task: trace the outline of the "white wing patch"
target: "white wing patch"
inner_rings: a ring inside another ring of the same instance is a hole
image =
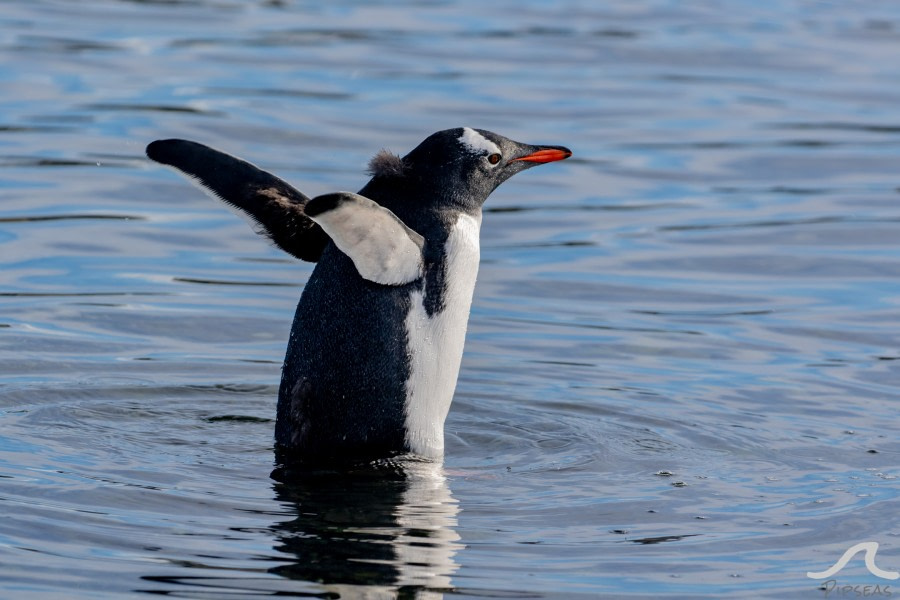
[[[444,442],[444,424],[455,390],[460,367],[469,315],[480,259],[479,237],[481,218],[462,213],[450,232],[445,249],[447,287],[443,310],[429,316],[423,304],[423,291],[417,290],[411,293],[411,308],[406,320],[410,366],[410,376],[406,390],[406,442],[412,452],[425,458],[438,459],[443,456]]]
[[[423,273],[422,249],[424,242],[423,237],[405,225],[394,213],[371,200],[360,195],[346,192],[316,197],[307,204],[306,213],[314,221],[329,235],[339,249],[351,259],[360,275],[366,280],[385,285],[402,285],[418,279]]]
[[[500,153],[500,148],[494,143],[489,140],[473,129],[464,126],[462,135],[458,138],[461,143],[469,149],[472,153],[479,154],[487,154]]]

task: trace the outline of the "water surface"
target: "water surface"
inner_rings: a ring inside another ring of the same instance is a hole
[[[878,566],[900,571],[900,393],[900,82],[894,62],[900,40],[900,4],[782,0],[755,2],[378,2],[12,0],[0,8],[0,516],[0,584],[5,598],[118,598],[163,595],[180,598],[349,597],[593,598],[598,597],[825,597],[807,571],[824,570],[857,541],[878,541]],[[412,463],[371,473],[273,476],[272,430],[278,379],[294,307],[311,268],[277,251],[221,205],[142,156],[148,140],[174,136],[196,139],[244,157],[292,182],[309,195],[363,186],[367,159],[383,147],[403,154],[434,130],[462,125],[486,128],[522,141],[570,146],[573,159],[530,171],[504,184],[488,201],[482,234],[482,262],[443,466]],[[834,578],[842,585],[892,584],[869,573],[858,557]]]

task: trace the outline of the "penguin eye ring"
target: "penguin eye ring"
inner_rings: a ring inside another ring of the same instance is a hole
[[[501,159],[501,155],[498,153],[493,153],[487,157],[488,162],[493,165],[494,165],[498,164]]]

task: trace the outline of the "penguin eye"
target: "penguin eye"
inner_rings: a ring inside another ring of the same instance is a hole
[[[493,153],[487,157],[488,162],[493,165],[494,165],[498,164],[501,159],[501,155],[498,153]]]

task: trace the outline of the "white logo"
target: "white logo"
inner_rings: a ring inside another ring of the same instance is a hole
[[[869,542],[862,542],[850,547],[831,568],[818,572],[807,572],[807,577],[815,579],[824,579],[832,576],[836,574],[859,552],[864,551],[864,555],[865,565],[871,574],[883,579],[894,580],[900,578],[900,572],[882,570],[875,563],[875,557],[879,546],[878,542],[871,541]]]

